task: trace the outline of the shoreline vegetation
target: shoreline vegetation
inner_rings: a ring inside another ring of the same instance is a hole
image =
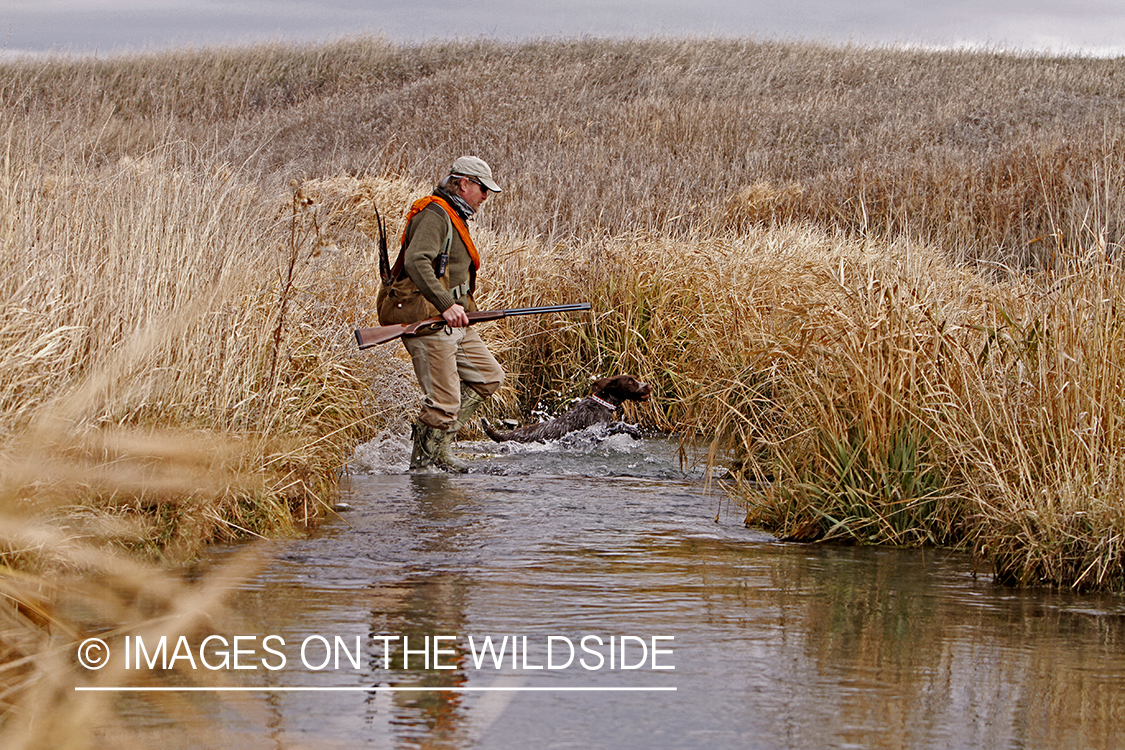
[[[171,573],[210,542],[289,535],[331,513],[341,470],[355,446],[403,423],[417,397],[408,364],[393,345],[357,352],[350,330],[375,323],[375,204],[397,240],[402,209],[462,152],[491,162],[506,192],[484,210],[476,231],[485,252],[481,309],[590,301],[593,315],[561,319],[520,318],[480,328],[512,376],[490,414],[513,417],[578,396],[593,377],[627,371],[655,385],[657,397],[632,417],[732,458],[727,487],[747,508],[747,521],[789,539],[964,547],[1003,582],[1115,591],[1125,589],[1125,351],[1119,309],[1125,302],[1125,61],[970,51],[943,52],[725,40],[439,42],[407,47],[367,38],[325,44],[177,51],[101,59],[36,59],[0,63],[0,259],[4,306],[0,329],[0,588],[0,710],[14,706],[4,729],[32,748],[30,716],[80,700],[56,689],[88,679],[63,651],[86,635],[184,613],[173,592],[195,591],[198,607],[219,605]],[[99,698],[85,697],[67,721],[84,722]]]

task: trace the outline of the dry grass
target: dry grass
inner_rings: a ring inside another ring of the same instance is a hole
[[[970,546],[1006,581],[1120,589],[1125,533],[1121,482],[1122,362],[1117,310],[1125,284],[1120,267],[1099,253],[1067,261],[1068,273],[984,279],[926,246],[845,240],[794,226],[694,242],[629,238],[571,248],[565,254],[522,246],[509,251],[499,285],[516,305],[540,298],[530,290],[548,288],[561,299],[588,298],[599,313],[591,324],[566,326],[533,318],[512,324],[497,344],[508,347],[507,361],[521,378],[522,410],[574,396],[591,378],[626,370],[655,383],[662,397],[639,417],[656,428],[711,443],[716,456],[732,450],[734,478],[748,506],[748,520],[789,538]],[[554,390],[570,374],[571,391]]]
[[[4,747],[59,747],[84,735],[75,727],[114,721],[105,701],[79,697],[72,689],[92,676],[74,665],[75,647],[86,635],[108,633],[117,638],[154,628],[191,635],[220,609],[208,583],[193,586],[154,566],[192,560],[208,542],[290,534],[324,516],[337,490],[338,474],[355,444],[383,423],[390,407],[378,408],[349,346],[348,324],[323,325],[324,302],[311,290],[330,267],[316,212],[297,189],[268,190],[231,167],[204,159],[182,160],[161,152],[96,169],[74,155],[45,155],[21,121],[7,121],[0,138],[7,148],[0,170],[3,311],[0,315],[0,545],[0,709],[18,706],[4,717]],[[128,676],[97,672],[95,685]],[[44,728],[42,716],[66,717]]]
[[[127,670],[119,657],[96,673],[79,666],[76,646],[90,636],[100,638],[120,657],[125,636],[142,637],[153,643],[163,636],[175,643],[181,636],[195,640],[231,627],[224,603],[236,585],[261,567],[265,551],[247,550],[210,571],[205,581],[192,583],[177,574],[160,571],[64,533],[46,531],[39,525],[16,526],[6,518],[1,529],[5,538],[49,550],[53,558],[69,570],[47,579],[6,570],[0,581],[0,591],[9,604],[0,609],[0,705],[4,711],[0,734],[6,748],[29,750],[88,747],[134,747],[143,740],[117,715],[117,697],[111,692],[79,692],[74,688],[108,686],[204,686],[220,684],[215,672],[174,667],[165,672]],[[226,744],[214,735],[204,706],[173,694],[151,693],[140,700],[153,715],[173,715],[181,732],[178,737],[162,739],[162,747],[199,746],[181,740],[195,728],[196,738]]]
[[[94,179],[77,173],[46,172],[43,164],[7,165],[1,210],[13,221],[5,237],[4,316],[0,323],[3,430],[8,441],[49,444],[83,439],[91,430],[173,428],[237,437],[246,470],[279,469],[279,476],[259,481],[290,483],[293,492],[276,492],[306,506],[301,513],[309,518],[308,504],[331,494],[331,479],[289,465],[308,463],[299,453],[304,445],[328,440],[337,466],[367,418],[361,402],[367,390],[348,361],[332,354],[343,349],[344,328],[315,330],[308,325],[311,303],[291,281],[312,278],[319,270],[313,213],[289,213],[283,195],[265,196],[202,164],[192,172],[157,160],[146,164],[124,163]]]
[[[746,501],[749,519],[787,537],[969,546],[1009,581],[1120,589],[1122,578],[1122,338],[1118,325],[1125,144],[1125,79],[1120,61],[705,40],[436,43],[409,48],[363,39],[309,47],[270,46],[111,58],[6,63],[0,81],[0,462],[4,700],[39,710],[72,710],[34,691],[77,679],[63,656],[89,623],[58,604],[76,591],[114,603],[98,628],[145,628],[140,584],[88,591],[85,581],[115,577],[122,549],[152,560],[190,559],[209,540],[287,534],[324,514],[347,456],[373,429],[402,426],[403,405],[416,397],[408,366],[395,346],[357,354],[349,330],[374,320],[374,204],[398,233],[402,210],[460,153],[479,153],[493,164],[506,192],[488,203],[475,231],[487,256],[480,298],[485,308],[589,300],[594,315],[520,319],[481,327],[513,376],[492,410],[516,415],[580,395],[593,377],[627,370],[657,385],[660,398],[632,415],[647,426],[713,444],[715,457],[731,459],[732,492]],[[156,610],[172,611],[196,589],[177,583]]]
[[[728,40],[576,41],[515,44],[461,42],[402,47],[369,38],[308,47],[271,46],[7,67],[0,108],[38,123],[48,142],[61,141],[93,166],[162,149],[194,150],[264,174],[300,178],[386,173],[427,185],[456,152],[478,152],[495,165],[507,191],[489,210],[488,223],[506,232],[558,240],[640,231],[685,238],[735,225],[795,217],[853,234],[908,235],[965,256],[1016,265],[1046,263],[1062,246],[1120,240],[1124,88],[1119,61],[970,52],[930,52]],[[777,192],[781,211],[730,211],[746,190]]]

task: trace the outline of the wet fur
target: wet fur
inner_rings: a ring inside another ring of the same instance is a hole
[[[483,430],[495,441],[535,442],[557,439],[571,432],[597,424],[615,422],[618,413],[617,409],[610,409],[587,396],[568,411],[553,420],[508,431],[494,430],[482,419]],[[618,407],[626,401],[648,401],[652,388],[631,375],[620,375],[613,378],[604,378],[594,383],[591,394]]]

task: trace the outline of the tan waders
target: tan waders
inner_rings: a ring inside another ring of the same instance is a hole
[[[451,458],[449,446],[452,439],[488,396],[496,392],[504,378],[504,373],[475,330],[469,327],[447,328],[432,334],[401,339],[411,356],[413,366],[424,395],[423,405],[412,431],[413,448],[410,469],[434,467],[447,471],[463,472],[465,468]]]

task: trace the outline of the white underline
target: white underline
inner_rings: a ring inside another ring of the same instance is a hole
[[[201,687],[197,686],[179,687],[74,687],[76,692],[670,692],[677,691],[676,687],[498,687],[416,687],[330,686],[326,687],[304,686],[216,687]]]

